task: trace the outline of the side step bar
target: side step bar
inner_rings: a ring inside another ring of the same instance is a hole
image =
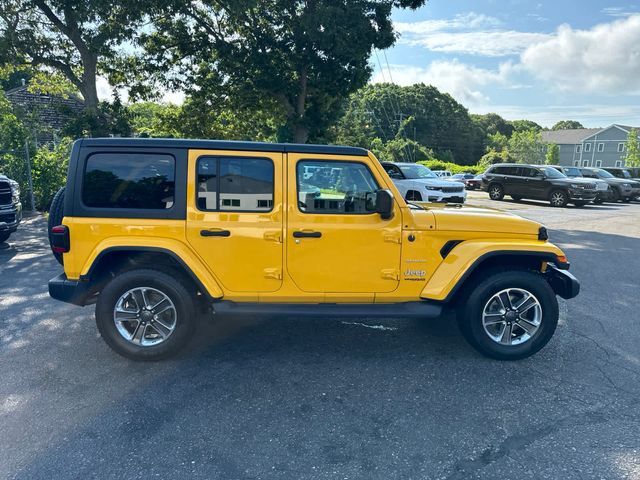
[[[387,318],[437,318],[443,314],[443,306],[427,302],[407,302],[391,304],[346,304],[324,303],[302,304],[242,303],[222,300],[213,303],[214,313],[221,315],[279,316],[328,317],[364,317]]]

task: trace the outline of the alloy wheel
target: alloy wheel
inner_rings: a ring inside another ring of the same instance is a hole
[[[177,323],[177,312],[174,304],[168,296],[159,290],[149,287],[137,287],[129,290],[120,296],[114,307],[113,318],[117,330],[124,339],[136,345],[146,347],[160,344],[167,340],[174,331]]]
[[[499,344],[509,346],[522,344],[530,340],[536,333],[540,327],[542,320],[542,307],[537,298],[529,291],[519,288],[511,288],[500,291],[493,295],[485,305],[482,315],[482,324],[485,332],[491,340]]]

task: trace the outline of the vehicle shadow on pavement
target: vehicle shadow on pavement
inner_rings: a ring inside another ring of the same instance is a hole
[[[562,464],[562,478],[621,478],[637,466],[640,383],[640,324],[629,320],[637,318],[640,239],[629,236],[553,229],[550,238],[564,248],[572,263],[572,271],[582,282],[582,294],[576,299],[561,303],[562,315],[558,331],[548,346],[532,358],[517,362],[500,362],[483,358],[464,343],[451,316],[436,320],[308,319],[206,318],[189,350],[177,359],[157,363],[133,363],[112,353],[96,334],[92,307],[78,309],[46,298],[46,281],[60,271],[43,244],[42,232],[27,233],[16,246],[18,253],[1,267],[0,294],[2,393],[0,450],[6,454],[0,477],[17,478],[311,478],[557,478]]]

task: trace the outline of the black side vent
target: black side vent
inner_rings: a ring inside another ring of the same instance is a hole
[[[448,240],[440,250],[440,254],[443,259],[447,257],[450,252],[459,244],[463,242],[463,240]]]
[[[544,227],[540,227],[538,233],[538,240],[545,241],[549,238],[547,229]]]

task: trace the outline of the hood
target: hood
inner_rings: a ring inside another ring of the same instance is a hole
[[[605,179],[601,179],[609,184],[617,185],[628,184],[632,185],[631,184],[635,183],[635,181],[631,179],[613,178],[603,178]]]
[[[468,206],[453,206],[420,202],[412,202],[433,213],[436,229],[442,231],[455,231],[478,232],[500,233],[538,236],[539,230],[542,225],[537,222],[523,218],[513,214],[493,209]]]
[[[461,181],[444,180],[439,178],[420,178],[416,179],[407,179],[407,180],[428,186],[435,187],[446,187],[457,186],[464,187],[464,183]]]

